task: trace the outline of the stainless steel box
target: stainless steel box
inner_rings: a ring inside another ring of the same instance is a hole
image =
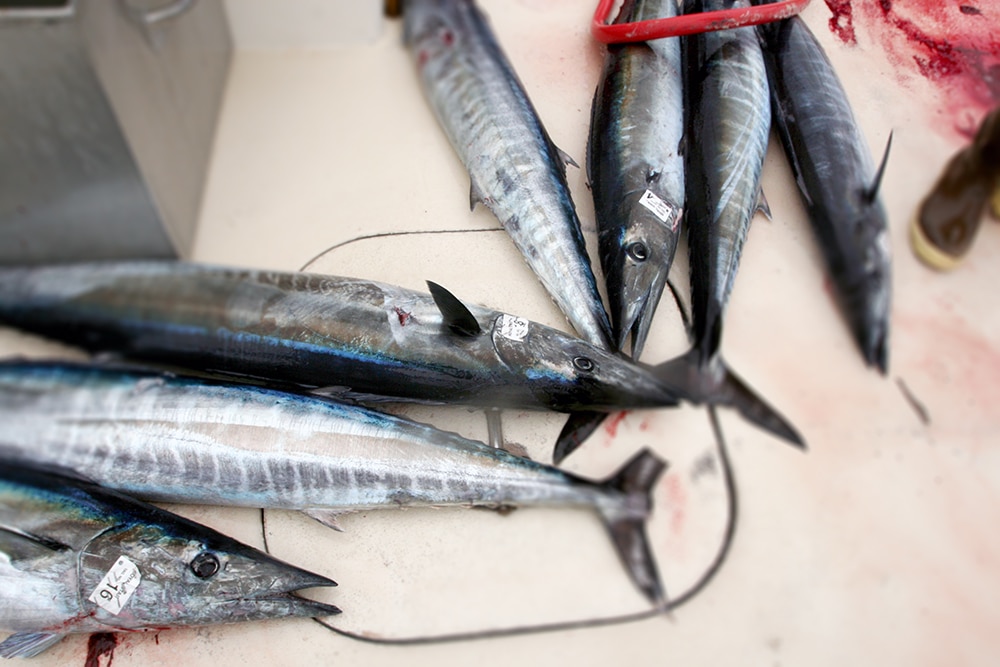
[[[0,263],[30,263],[84,259],[187,256],[191,249],[232,48],[221,0],[72,0],[61,2],[0,1]]]

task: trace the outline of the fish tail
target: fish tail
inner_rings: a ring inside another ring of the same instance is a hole
[[[625,495],[625,502],[599,506],[602,516],[619,556],[637,587],[657,606],[665,606],[665,594],[647,537],[646,524],[652,505],[652,490],[667,464],[648,449],[643,449],[631,459],[615,474],[603,482],[602,487]],[[636,508],[641,508],[642,512],[635,512]]]
[[[608,412],[599,412],[583,411],[571,413],[557,439],[553,451],[553,464],[558,465],[571,453],[577,449],[600,425],[608,416]]]
[[[684,355],[654,367],[654,372],[662,381],[674,388],[681,396],[695,404],[703,403],[733,407],[746,419],[799,448],[805,449],[805,443],[794,427],[776,410],[772,407],[745,382],[729,368],[718,354],[711,356],[706,362],[700,350],[696,347]]]

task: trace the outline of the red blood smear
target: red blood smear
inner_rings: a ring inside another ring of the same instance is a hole
[[[101,667],[100,658],[106,656],[109,658],[103,667],[110,667],[113,661],[113,656],[114,650],[117,645],[117,638],[115,634],[111,633],[94,633],[89,636],[85,667]]]
[[[830,30],[847,44],[855,44],[854,28],[861,25],[880,44],[896,67],[899,78],[905,83],[907,76],[922,76],[935,84],[942,93],[940,100],[933,101],[935,112],[943,112],[950,120],[950,126],[936,128],[957,132],[962,136],[971,137],[983,116],[1000,103],[1000,41],[994,33],[1000,23],[1000,4],[992,0],[908,0],[901,2],[884,0],[825,0],[834,15],[830,22]]]
[[[618,428],[627,416],[629,411],[622,411],[611,415],[606,419],[604,428],[607,434],[612,438],[617,437]]]
[[[681,533],[684,525],[686,501],[686,495],[682,481],[678,476],[668,475],[666,479],[670,511],[670,520],[671,532],[676,535]]]
[[[397,315],[399,322],[401,326],[405,326],[409,323],[413,316],[410,312],[408,312],[397,306],[394,306],[394,310]]]
[[[851,4],[851,0],[825,0],[833,15],[829,21],[829,28],[842,41],[847,44],[852,45],[856,44],[856,37],[853,24],[853,13]]]

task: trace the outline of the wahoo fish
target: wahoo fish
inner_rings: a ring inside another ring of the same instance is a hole
[[[603,520],[623,562],[638,587],[655,602],[662,602],[662,590],[644,530],[651,507],[650,492],[666,465],[648,450],[638,454],[609,480],[597,483],[418,422],[326,399],[248,385],[182,377],[142,370],[66,363],[12,362],[0,365],[0,453],[67,467],[142,499],[154,501],[300,510],[334,528],[338,513],[382,508],[428,506],[475,506],[499,508],[527,506],[573,506],[593,509]]]
[[[34,657],[71,633],[158,631],[168,627],[194,626],[276,618],[325,616],[340,613],[334,606],[299,597],[293,593],[304,588],[337,585],[332,580],[292,566],[197,523],[96,484],[68,470],[0,459],[0,628],[15,632],[0,644],[0,657]]]
[[[134,359],[252,377],[322,391],[348,399],[454,403],[496,408],[602,411],[676,405],[674,392],[648,369],[550,327],[479,306],[466,306],[442,287],[430,283],[431,295],[366,280],[297,273],[255,271],[168,261],[94,263],[0,269],[0,322],[98,352],[112,352]]]
[[[765,59],[768,68],[775,124],[803,201],[852,332],[868,365],[877,367],[883,374],[887,372],[891,281],[890,243],[885,211],[877,195],[889,153],[888,145],[880,167],[876,170],[863,134],[858,126],[844,90],[830,62],[814,35],[800,18],[794,17],[759,30],[766,39]]]
[[[684,159],[680,148],[684,134],[683,88],[680,38],[667,38],[632,44],[609,45],[604,63],[604,69],[594,97],[588,145],[587,166],[595,207],[601,263],[606,282],[615,344],[621,350],[631,334],[631,356],[639,359],[658,303],[663,292],[681,232],[684,202]],[[627,22],[676,16],[677,10],[675,0],[626,0],[615,21]]]
[[[661,368],[662,376],[689,393],[686,397],[695,402],[732,405],[748,420],[801,447],[803,441],[787,421],[759,397],[727,367],[720,353],[723,316],[735,278],[751,218],[762,204],[759,182],[770,129],[770,106],[767,79],[761,49],[753,27],[706,33],[688,38],[685,52],[688,81],[686,88],[687,127],[689,132],[686,171],[687,211],[685,217],[690,251],[692,330],[693,345],[691,351]],[[749,6],[746,0],[688,0],[687,13]]]
[[[563,313],[582,338],[607,350],[611,347],[610,325],[597,285],[566,179],[565,163],[570,159],[553,144],[484,17],[472,0],[407,0],[403,14],[405,38],[414,59],[425,94],[439,122],[471,176],[471,206],[481,201],[492,211]]]

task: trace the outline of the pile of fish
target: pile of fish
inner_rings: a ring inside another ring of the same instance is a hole
[[[887,362],[888,255],[878,182],[840,87],[818,45],[798,18],[759,32],[751,28],[610,47],[594,101],[587,159],[611,314],[605,310],[564,174],[568,157],[554,146],[483,17],[471,0],[407,0],[404,14],[406,39],[429,102],[471,176],[472,205],[482,201],[498,218],[580,337],[463,300],[432,282],[425,293],[364,279],[168,262],[112,262],[0,269],[0,322],[118,360],[88,363],[8,361],[0,366],[0,625],[16,633],[0,645],[0,656],[33,656],[71,632],[137,630],[250,619],[339,613],[336,607],[291,595],[299,589],[334,584],[149,505],[150,501],[299,510],[334,528],[342,512],[393,507],[440,506],[485,507],[564,506],[589,508],[602,521],[632,581],[657,609],[669,605],[646,534],[653,490],[667,464],[647,449],[636,453],[605,481],[593,481],[507,452],[497,409],[548,410],[570,415],[553,451],[556,463],[573,451],[608,413],[625,409],[672,407],[681,400],[732,406],[750,421],[801,447],[797,431],[727,367],[720,353],[723,317],[752,217],[763,204],[758,181],[773,115],[865,359],[884,370]],[[656,365],[639,361],[682,234],[686,232],[691,264],[691,351]],[[477,406],[492,414],[489,445],[370,408],[370,404],[398,401]],[[625,0],[619,22],[674,15],[674,1]],[[684,12],[738,7],[744,0],[691,0]]]
[[[677,400],[649,369],[543,325],[480,306],[467,306],[438,285],[428,295],[370,281],[307,274],[248,271],[175,262],[120,262],[0,270],[0,321],[90,350],[179,369],[198,369],[200,377],[184,377],[147,367],[15,362],[0,364],[0,417],[5,425],[0,451],[11,460],[58,466],[143,500],[301,510],[335,528],[338,513],[387,507],[449,506],[505,508],[542,505],[589,507],[600,517],[636,586],[657,606],[665,603],[663,588],[645,536],[651,492],[666,465],[648,450],[637,454],[607,481],[593,482],[460,436],[358,406],[359,401],[419,401],[533,409],[607,411],[630,406],[673,406]],[[30,631],[48,635],[55,630],[46,624]],[[0,620],[17,609],[0,607]]]
[[[553,144],[481,12],[472,1],[413,0],[404,13],[406,38],[429,104],[470,175],[473,200],[487,203],[578,333],[592,343],[623,351],[630,337],[632,358],[642,354],[681,234],[685,232],[691,257],[691,351],[655,367],[655,372],[682,400],[735,407],[745,418],[797,446],[804,442],[791,424],[729,369],[720,353],[724,314],[754,212],[768,209],[760,191],[760,177],[773,114],[850,324],[866,361],[885,372],[887,363],[890,272],[886,220],[877,195],[883,169],[875,172],[843,90],[821,48],[800,18],[793,18],[772,29],[741,28],[693,36],[609,46],[592,108],[587,167],[594,200],[601,262],[611,308],[611,336],[607,337],[598,292],[565,180],[566,155]],[[616,20],[626,22],[674,16],[678,10],[675,0],[625,0]],[[576,412],[555,445],[557,463],[579,445],[600,417]],[[688,0],[682,8],[687,13],[749,7],[749,0]]]

